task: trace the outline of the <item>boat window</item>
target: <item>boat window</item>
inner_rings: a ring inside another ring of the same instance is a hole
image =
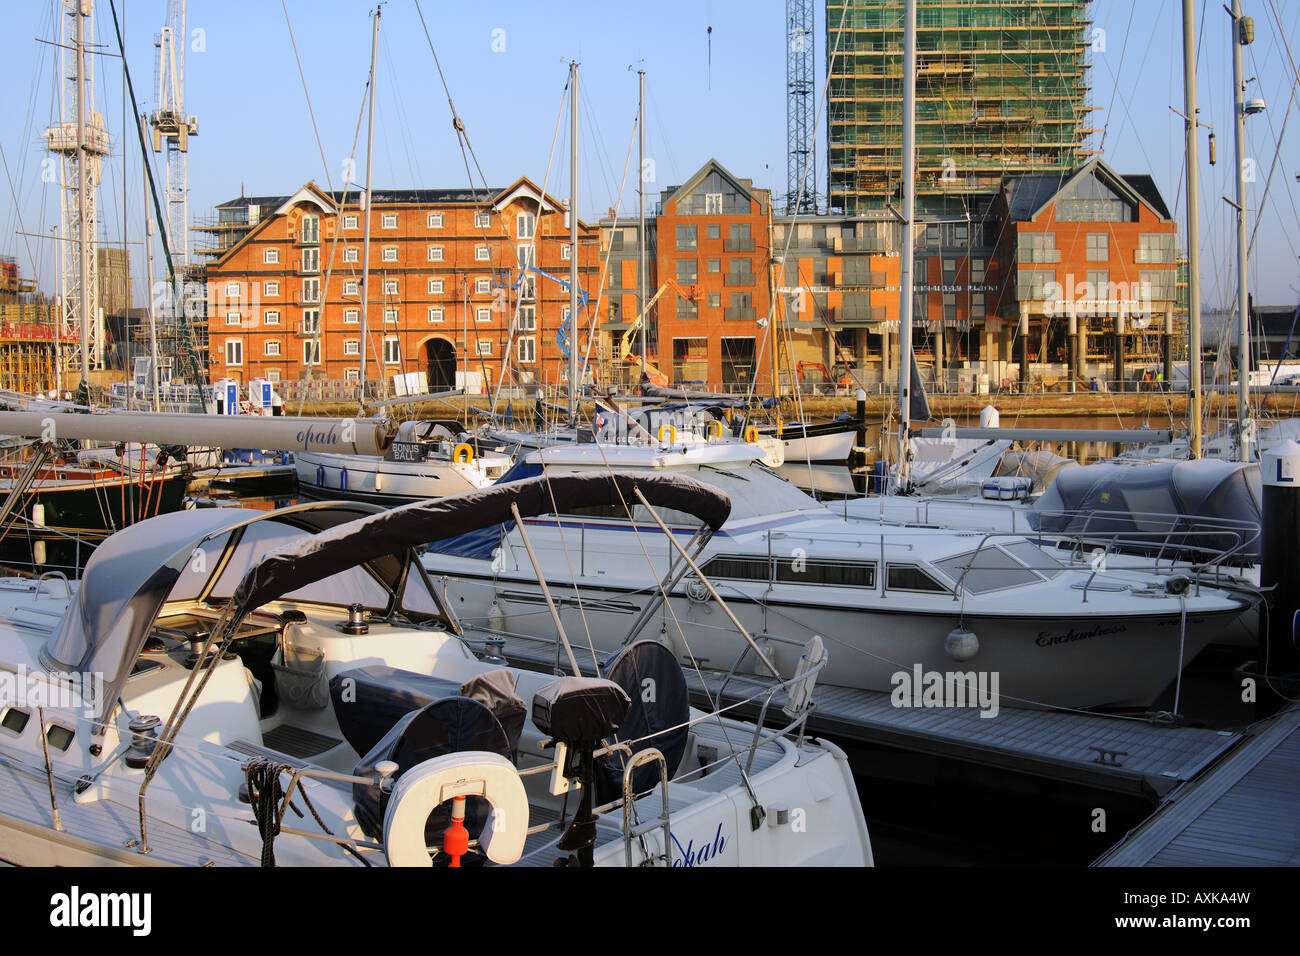
[[[15,734],[21,734],[27,725],[30,716],[28,712],[13,707],[5,708],[3,717],[0,717],[0,726]]]
[[[937,567],[959,584],[960,588],[971,593],[977,594],[1039,582],[1040,578],[998,547],[986,547],[980,550],[966,553],[935,562]]]
[[[1050,579],[1056,577],[1065,571],[1065,566],[1039,545],[1029,541],[1022,541],[1011,544],[1007,544],[1002,546],[1027,566],[1041,575]]]
[[[887,588],[894,590],[903,590],[929,592],[948,593],[948,588],[936,580],[924,570],[916,565],[891,563],[887,567]]]
[[[797,583],[870,588],[875,587],[875,576],[876,566],[874,562],[840,562],[813,560],[797,558],[778,558],[776,568],[776,580]]]
[[[70,746],[75,735],[75,731],[57,724],[51,724],[46,731],[46,739],[49,745],[61,751],[66,751]]]
[[[765,558],[749,558],[738,556],[719,556],[710,560],[703,568],[706,577],[723,579],[768,581],[770,574],[769,561]]]

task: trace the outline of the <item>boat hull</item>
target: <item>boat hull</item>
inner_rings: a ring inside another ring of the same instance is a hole
[[[1087,604],[1051,614],[964,614],[958,601],[947,611],[853,607],[829,597],[821,604],[776,600],[716,581],[729,607],[786,676],[792,674],[806,642],[820,635],[831,657],[820,682],[893,694],[901,685],[913,686],[917,674],[981,673],[1004,705],[1093,708],[1149,707],[1177,677],[1180,659],[1184,666],[1239,618],[1243,609],[1188,614],[1185,632],[1178,614],[1094,616]],[[430,558],[425,567],[440,574],[450,571],[446,593],[464,619],[495,629],[555,641],[556,632],[537,583],[483,573],[471,575]],[[548,584],[576,653],[587,653],[588,634],[601,658],[621,647],[623,637],[653,596],[653,587],[636,590],[602,587],[589,579],[580,581],[581,608],[571,586],[557,579]],[[713,667],[729,668],[746,647],[715,603],[678,590],[671,599],[671,612],[660,610],[641,634],[665,640],[688,665],[692,657]],[[948,634],[959,627],[976,634],[979,652],[960,662],[946,652]],[[760,671],[751,652],[737,669],[744,672]]]

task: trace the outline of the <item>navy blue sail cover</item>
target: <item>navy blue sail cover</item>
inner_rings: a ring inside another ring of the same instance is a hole
[[[632,702],[617,734],[617,739],[629,742],[634,753],[651,746],[664,753],[670,777],[676,773],[686,749],[690,711],[688,689],[680,665],[668,648],[655,641],[638,641],[624,650],[605,667],[605,677],[624,689]],[[629,758],[624,753],[614,752],[598,758],[596,780],[598,801],[603,803],[622,795],[624,770]],[[634,792],[643,793],[653,788],[659,780],[658,763],[651,762],[636,768],[632,778]]]

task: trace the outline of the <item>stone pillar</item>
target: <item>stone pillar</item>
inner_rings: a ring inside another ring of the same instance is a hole
[[[945,324],[941,319],[933,333],[935,360],[935,385],[936,391],[946,391],[947,379],[946,369],[947,361],[946,348],[947,344],[946,340],[947,332]]]
[[[1068,304],[1067,353],[1067,369],[1068,391],[1072,393],[1076,392],[1077,379],[1079,375],[1079,360],[1080,344],[1078,334],[1077,304],[1072,298]]]
[[[1029,368],[1029,306],[1025,301],[1021,306],[1018,334],[1020,342],[1019,374],[1020,390],[1022,394],[1027,391],[1030,383]]]
[[[1122,392],[1127,390],[1125,366],[1125,339],[1126,323],[1125,306],[1121,303],[1118,307],[1115,322],[1114,375],[1117,390]]]

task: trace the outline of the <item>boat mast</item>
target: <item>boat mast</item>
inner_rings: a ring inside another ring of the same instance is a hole
[[[906,0],[904,11],[902,177],[902,239],[900,257],[899,344],[899,433],[897,477],[899,490],[906,490],[909,484],[909,437],[911,392],[914,241],[913,223],[915,210],[915,109],[916,87],[916,0]]]
[[[364,414],[368,368],[368,349],[369,345],[368,326],[369,276],[371,229],[371,209],[373,162],[373,142],[375,95],[375,69],[380,12],[378,5],[373,16],[372,47],[369,82],[366,181],[364,196],[364,225],[362,259],[361,306],[361,370],[359,388],[359,414]],[[377,364],[382,378],[382,364]],[[342,186],[346,194],[347,183]]]
[[[646,271],[646,236],[644,190],[646,180],[644,131],[645,125],[644,102],[645,70],[638,70],[639,86],[638,131],[639,136],[638,189],[639,212],[638,249],[638,311],[644,310],[647,292]],[[649,321],[648,315],[642,315],[640,333],[641,374],[645,374],[647,358],[647,325]]]
[[[1238,344],[1238,382],[1237,427],[1238,461],[1249,462],[1253,428],[1248,423],[1250,419],[1250,376],[1249,300],[1247,285],[1248,254],[1246,220],[1245,151],[1244,136],[1247,111],[1245,99],[1245,82],[1243,78],[1243,45],[1249,41],[1246,30],[1253,30],[1253,23],[1248,26],[1242,15],[1240,0],[1232,0],[1232,57],[1234,92],[1236,183],[1237,271],[1237,310],[1239,327]]]
[[[570,62],[571,164],[571,193],[569,205],[570,235],[570,314],[568,342],[568,417],[570,426],[576,428],[578,423],[578,371],[577,348],[578,307],[578,75],[576,60]]]
[[[143,171],[145,198],[144,206],[146,223],[146,264],[148,296],[146,307],[148,312],[150,336],[151,389],[152,407],[153,412],[160,412],[160,401],[158,375],[158,359],[156,315],[153,306],[153,248],[154,226],[152,211],[147,200],[149,187],[147,167]]]
[[[77,167],[77,208],[79,220],[78,245],[80,336],[83,393],[88,399],[90,386],[90,324],[91,320],[90,271],[90,242],[91,226],[87,200],[87,171],[85,86],[86,82],[85,43],[85,25],[86,15],[80,7],[72,11],[75,27],[76,92],[75,96]]]
[[[1195,46],[1196,42],[1193,0],[1183,0],[1183,36],[1185,155],[1187,170],[1188,275],[1189,367],[1189,388],[1188,411],[1190,430],[1190,457],[1198,460],[1201,456],[1202,435],[1201,430],[1202,380],[1201,355],[1201,316],[1199,258],[1199,184],[1196,134],[1197,126]]]

